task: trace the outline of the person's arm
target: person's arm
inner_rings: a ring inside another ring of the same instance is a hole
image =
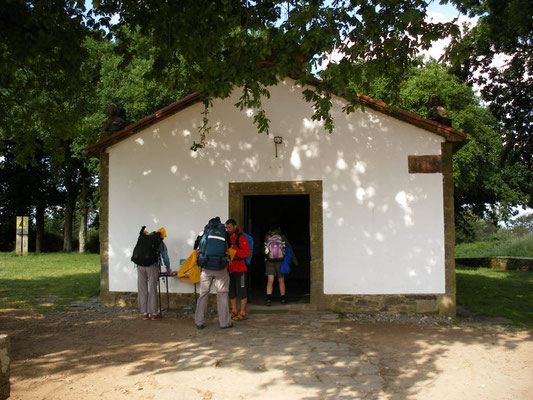
[[[168,273],[172,272],[170,265],[170,262],[166,245],[163,241],[161,241],[160,246],[160,253],[163,260],[163,262],[166,267],[166,269]]]
[[[203,230],[202,232],[200,232],[195,240],[195,242],[193,248],[194,250],[199,249],[200,245],[200,242],[204,234]]]
[[[247,258],[250,254],[250,249],[249,242],[244,235],[245,234],[241,234],[239,238],[239,241],[238,246],[232,246],[237,250],[234,258],[243,259]]]

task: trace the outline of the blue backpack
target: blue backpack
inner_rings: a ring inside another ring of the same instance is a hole
[[[241,231],[237,236],[235,242],[236,245],[239,249],[239,245],[240,235],[244,235],[247,240],[248,240],[250,249],[250,254],[247,258],[246,256],[245,262],[247,266],[250,266],[250,263],[253,256],[254,242],[252,236],[245,232]]]
[[[200,240],[199,245],[198,265],[203,268],[213,270],[218,270],[226,268],[227,249],[226,242],[226,233],[224,224],[215,222],[207,225],[204,229],[204,232]]]

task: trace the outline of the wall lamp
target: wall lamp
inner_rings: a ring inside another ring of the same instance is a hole
[[[283,138],[280,136],[276,136],[274,137],[275,149],[275,154],[276,158],[278,158],[278,154],[277,147],[278,145],[283,143]]]

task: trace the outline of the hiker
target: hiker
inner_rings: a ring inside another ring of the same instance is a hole
[[[271,306],[272,300],[273,285],[275,277],[278,277],[279,288],[281,299],[281,304],[287,304],[285,280],[285,276],[290,270],[288,269],[291,262],[297,265],[297,261],[295,258],[287,238],[281,232],[280,228],[274,228],[269,230],[264,239],[265,255],[265,275],[267,276],[266,297],[265,305]]]
[[[238,226],[234,219],[228,219],[225,223],[226,232],[230,235],[230,240],[231,248],[236,251],[232,261],[229,265],[230,280],[229,295],[231,310],[231,317],[233,321],[240,321],[246,319],[247,291],[247,271],[248,269],[246,261],[251,253],[249,240]],[[237,297],[240,302],[240,313],[237,304]]]
[[[141,315],[144,320],[156,320],[160,319],[157,287],[160,273],[161,258],[162,258],[168,274],[172,274],[167,248],[163,240],[167,236],[165,228],[161,228],[154,232],[149,233],[144,230],[144,226],[140,234],[138,243],[134,250],[132,260],[136,263],[138,271],[138,302]],[[143,242],[148,244],[143,246]]]
[[[227,268],[227,253],[229,238],[219,217],[216,217],[209,220],[198,243],[198,264],[201,268],[199,296],[197,303],[195,315],[195,325],[197,329],[201,329],[205,328],[205,312],[207,307],[210,288],[213,281],[214,281],[217,294],[217,308],[220,328],[224,329],[233,327],[230,316],[228,303],[229,275]]]

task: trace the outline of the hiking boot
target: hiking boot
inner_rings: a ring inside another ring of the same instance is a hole
[[[282,305],[286,305],[287,303],[287,299],[284,297],[281,298],[281,303]]]
[[[150,318],[148,313],[143,313],[142,315],[142,319],[145,320],[149,320]]]
[[[153,314],[150,316],[150,320],[160,320],[162,317],[158,314]]]
[[[272,304],[272,303],[271,299],[267,298],[265,301],[265,305],[267,306],[271,306]]]
[[[196,329],[199,330],[204,329],[205,327],[205,325],[203,324],[199,324],[201,325],[195,325]]]

